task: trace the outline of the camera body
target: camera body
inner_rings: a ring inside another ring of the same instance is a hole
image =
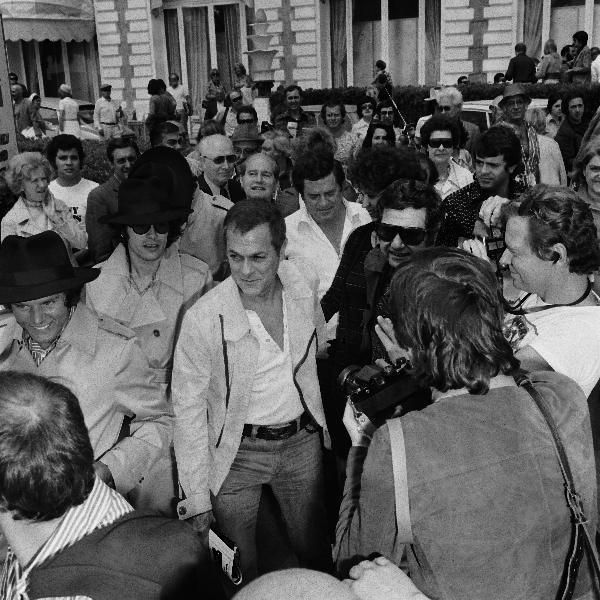
[[[231,581],[235,585],[240,585],[242,581],[242,574],[239,565],[239,551],[236,545],[225,538],[224,539],[211,529],[209,530],[208,543],[211,555],[216,565]]]
[[[403,358],[394,365],[389,365],[383,368],[376,365],[367,365],[362,367],[357,365],[350,365],[341,372],[338,378],[338,384],[352,406],[356,420],[366,434],[370,434],[387,419],[404,414],[412,410],[419,410],[431,403],[431,390],[420,385],[409,373],[409,362]]]

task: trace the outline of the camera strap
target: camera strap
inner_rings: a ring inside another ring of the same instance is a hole
[[[410,516],[405,442],[401,419],[395,418],[387,421],[390,438],[394,482],[396,519],[399,542],[409,544],[413,542],[412,528]]]
[[[572,532],[571,541],[556,598],[558,600],[568,600],[572,598],[580,566],[585,553],[590,557],[588,563],[591,569],[592,588],[597,588],[600,578],[600,562],[596,549],[594,540],[587,527],[588,521],[583,509],[581,498],[576,490],[566,452],[561,439],[560,434],[544,398],[535,388],[527,376],[523,374],[515,378],[519,386],[524,388],[534,401],[545,420],[552,436],[559,465],[564,482],[566,501],[571,514]]]

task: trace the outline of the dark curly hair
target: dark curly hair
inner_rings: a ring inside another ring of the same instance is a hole
[[[323,143],[319,142],[311,148],[307,148],[297,155],[295,161],[292,173],[292,179],[295,189],[301,194],[303,193],[305,180],[316,181],[324,178],[333,173],[336,182],[341,188],[345,180],[345,175],[343,167],[339,161],[335,160],[332,150]]]
[[[505,224],[511,217],[518,216],[527,218],[529,227],[529,243],[532,250],[541,260],[556,261],[558,256],[552,245],[561,244],[565,246],[569,263],[569,271],[578,274],[590,274],[600,269],[600,247],[591,210],[587,203],[580,199],[574,191],[565,187],[551,186],[541,184],[523,193],[518,201],[506,205],[503,210],[503,219]]]
[[[68,151],[74,149],[77,151],[80,163],[80,167],[83,168],[85,156],[81,140],[75,136],[70,134],[59,134],[51,139],[46,148],[46,156],[51,165],[56,169],[56,158],[59,151]]]
[[[585,109],[585,104],[584,91],[581,89],[574,88],[576,89],[569,90],[562,98],[561,109],[563,114],[568,118],[569,112],[569,104],[573,99],[581,98],[584,103],[584,111]]]
[[[327,122],[326,121],[326,109],[331,108],[340,107],[340,114],[343,122],[346,116],[346,109],[344,103],[341,98],[332,98],[325,102],[321,108],[320,115],[323,123]]]
[[[14,519],[21,520],[46,521],[60,517],[70,508],[82,504],[94,486],[94,457],[88,433],[78,400],[68,388],[37,375],[12,371],[0,372],[0,510],[11,512]]]
[[[501,373],[509,374],[520,366],[503,334],[503,312],[497,280],[491,267],[488,263],[458,248],[433,247],[414,252],[412,260],[397,270],[391,284],[391,303],[394,326],[399,345],[411,351],[411,361],[415,376],[426,385],[442,391],[466,387],[471,394],[484,394],[488,392],[490,379]]]
[[[410,208],[418,210],[424,208],[426,212],[426,219],[425,226],[427,230],[427,239],[428,245],[433,245],[443,219],[444,213],[441,198],[432,185],[412,179],[398,179],[385,188],[379,200],[379,207],[382,212],[386,209],[399,210]]]
[[[461,142],[461,131],[456,120],[441,114],[436,114],[429,119],[428,119],[421,129],[421,138],[423,146],[428,146],[431,135],[434,131],[447,131],[451,132],[453,147],[458,148]]]
[[[377,102],[374,98],[365,95],[358,99],[357,104],[357,114],[359,118],[363,118],[363,111],[362,106],[365,104],[371,104],[374,112],[377,106]]]
[[[390,147],[395,147],[396,137],[394,129],[392,125],[386,124],[379,121],[372,121],[369,125],[362,145],[362,149],[371,148],[372,146],[372,140],[374,133],[376,129],[381,129],[385,131],[386,135],[385,139]]]
[[[394,181],[400,178],[412,178],[420,180],[426,179],[419,162],[419,158],[412,150],[405,148],[397,148],[385,146],[376,146],[369,148],[362,149],[349,166],[348,177],[354,187],[370,195],[376,195],[381,192]]]
[[[478,156],[484,158],[502,155],[506,163],[507,168],[513,166],[522,167],[522,156],[521,145],[519,139],[512,129],[505,125],[495,125],[480,135],[478,139],[474,150],[475,154],[474,159]]]

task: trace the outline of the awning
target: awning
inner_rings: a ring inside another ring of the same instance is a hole
[[[35,40],[40,41],[45,40],[70,42],[68,41],[89,41],[93,39],[95,35],[95,25],[94,21],[82,20],[63,20],[11,19],[4,19],[4,27],[5,39],[9,41],[17,41],[21,40],[28,41]]]
[[[91,0],[0,0],[0,12],[3,18],[5,39],[11,41],[49,40],[54,41],[88,41],[93,39],[95,34],[95,25],[93,9]]]

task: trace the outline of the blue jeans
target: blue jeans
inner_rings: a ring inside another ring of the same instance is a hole
[[[212,502],[214,514],[220,531],[238,546],[244,583],[257,577],[256,523],[263,484],[269,485],[279,505],[290,542],[301,567],[330,572],[332,567],[331,548],[329,541],[324,502],[324,485],[321,441],[318,433],[304,429],[286,440],[272,441],[244,437],[229,473],[217,495]]]

